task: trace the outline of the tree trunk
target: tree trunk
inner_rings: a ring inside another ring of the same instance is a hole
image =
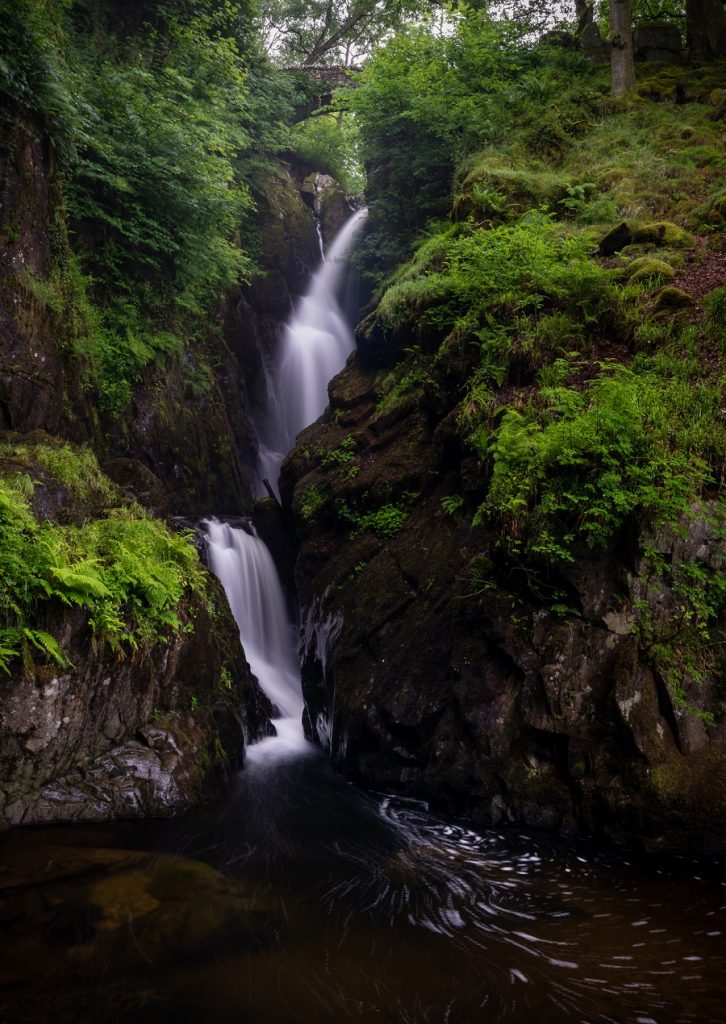
[[[588,0],[575,0],[575,10],[578,23],[578,36],[582,33],[584,29],[593,23],[594,11],[593,3]]]
[[[612,84],[612,95],[616,98],[623,97],[635,87],[635,74],[633,52],[631,5],[630,0],[610,0],[611,56]]]
[[[691,60],[699,61],[713,57],[726,56],[726,15],[720,0],[686,0],[686,21],[687,43]]]

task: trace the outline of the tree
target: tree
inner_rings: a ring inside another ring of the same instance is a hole
[[[686,0],[686,30],[688,46],[692,60],[703,60],[713,57],[726,55],[726,14],[720,0]]]
[[[610,0],[611,56],[612,86],[612,96],[620,99],[635,88],[635,76],[633,47],[631,4],[630,0]]]
[[[424,0],[306,0],[267,0],[263,16],[263,32],[266,48],[274,62],[289,65],[341,65],[347,67],[368,55],[374,46],[413,15],[429,10],[432,5]]]

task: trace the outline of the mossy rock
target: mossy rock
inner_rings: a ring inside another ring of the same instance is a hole
[[[499,157],[484,156],[475,159],[469,166],[454,203],[453,217],[457,220],[463,220],[471,216],[497,221],[515,219],[532,209],[554,206],[567,195],[567,189],[572,184],[571,179],[560,173],[547,169],[510,164]]]
[[[693,298],[686,292],[676,287],[668,286],[662,289],[657,295],[653,309],[654,314],[666,315],[672,312],[677,312],[691,307],[694,303]]]
[[[665,261],[649,256],[644,256],[632,261],[624,270],[624,277],[628,282],[633,283],[651,281],[655,283],[661,283],[672,280],[675,274],[674,269]]]
[[[718,229],[726,223],[726,191],[717,194],[704,204],[694,209],[688,221],[695,227],[708,228],[714,228]]]
[[[611,256],[634,244],[649,244],[679,248],[688,247],[693,244],[693,237],[686,231],[675,224],[665,221],[643,224],[633,222],[623,221],[607,233],[599,243],[598,252],[600,256]]]
[[[628,246],[634,243],[633,231],[631,225],[627,222],[623,221],[608,232],[601,240],[598,247],[598,253],[602,256],[611,256],[619,252]]]
[[[634,261],[644,257],[660,260],[674,269],[683,268],[685,261],[682,252],[675,249],[662,248],[651,243],[639,244],[634,243],[620,251],[619,257],[624,260],[623,271],[628,270],[632,265]]]
[[[634,243],[651,243],[662,246],[670,246],[678,248],[686,248],[693,244],[693,237],[685,230],[670,222],[664,221],[634,227],[633,238]]]

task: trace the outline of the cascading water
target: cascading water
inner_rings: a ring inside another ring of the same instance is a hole
[[[255,534],[251,522],[246,529],[212,519],[204,522],[209,565],[225,589],[248,661],[263,691],[275,706],[280,715],[272,720],[277,734],[251,746],[248,751],[249,759],[253,762],[303,753],[311,748],[304,737],[301,720],[303,705],[294,629],[289,620],[282,588],[274,562],[267,547]]]
[[[267,407],[259,425],[259,493],[264,494],[263,479],[275,487],[283,459],[292,446],[298,433],[321,415],[327,404],[327,388],[329,380],[342,369],[355,344],[352,331],[346,320],[341,303],[341,290],[345,280],[346,266],[344,260],[367,213],[362,210],[354,214],[342,228],[313,278],[307,294],[300,300],[290,321],[285,327],[277,373],[269,373],[267,379]]]
[[[209,565],[222,583],[240,632],[241,641],[251,667],[265,693],[278,710],[279,716],[272,720],[277,734],[252,745],[247,756],[253,764],[302,754],[313,750],[304,737],[301,720],[303,703],[294,627],[289,621],[282,587],[271,555],[249,522],[244,529],[212,519],[204,522]],[[337,297],[345,276],[344,258],[365,215],[362,210],[351,217],[338,235],[285,330],[279,374],[267,376],[268,404],[260,447],[260,481],[267,480],[276,485],[280,465],[299,431],[320,416],[327,403],[327,383],[343,366],[355,343]]]

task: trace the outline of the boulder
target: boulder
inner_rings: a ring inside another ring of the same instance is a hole
[[[636,61],[644,61],[668,63],[681,63],[683,59],[683,46],[680,31],[676,25],[661,23],[644,23],[633,27],[633,41],[634,57]]]
[[[654,314],[667,314],[671,312],[680,311],[692,307],[694,303],[693,298],[688,293],[677,287],[670,286],[662,288],[656,297],[653,309]]]
[[[624,268],[623,275],[627,281],[631,283],[646,282],[656,284],[671,280],[675,275],[675,271],[669,264],[662,260],[647,256],[635,259]]]
[[[204,600],[194,597],[182,612],[183,629],[178,633],[120,661],[114,652],[91,640],[84,613],[80,611],[65,618],[63,644],[75,668],[57,671],[43,666],[19,669],[3,682],[0,701],[0,826],[169,815],[191,807],[219,787],[226,773],[243,763],[245,740],[263,734],[267,725],[265,707],[238,642],[238,631],[218,582],[209,578],[216,608],[213,616]]]

